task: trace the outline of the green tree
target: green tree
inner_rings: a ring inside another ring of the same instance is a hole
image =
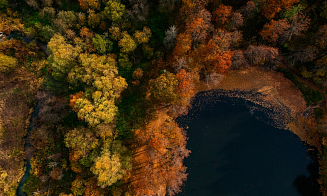
[[[113,47],[113,42],[103,36],[102,36],[98,34],[97,33],[93,39],[92,37],[92,41],[94,46],[99,54],[106,54],[106,53],[111,51]]]
[[[125,69],[128,70],[132,67],[133,63],[132,65],[132,61],[131,63],[128,56],[128,54],[120,53],[119,56],[118,63],[120,67]]]
[[[0,0],[0,8],[6,8],[8,5],[8,1],[6,0]]]

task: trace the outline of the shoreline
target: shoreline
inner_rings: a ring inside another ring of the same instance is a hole
[[[301,115],[307,108],[303,95],[300,90],[296,88],[295,84],[291,81],[285,78],[283,74],[275,71],[268,71],[264,70],[259,67],[250,67],[248,68],[228,71],[226,75],[219,78],[219,82],[216,84],[199,84],[196,89],[195,94],[206,91],[215,90],[222,90],[226,96],[242,98],[246,100],[254,103],[264,108],[275,111],[267,115],[274,121],[275,127],[288,130],[295,134],[304,142],[310,146],[316,147],[320,153],[322,152],[319,134],[319,130],[309,129],[304,125],[308,121],[312,120],[311,117],[304,117]]]

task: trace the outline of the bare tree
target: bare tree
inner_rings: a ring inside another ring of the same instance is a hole
[[[231,20],[230,25],[232,29],[236,29],[240,27],[244,24],[243,21],[243,17],[241,13],[239,12],[235,12],[232,17]]]
[[[176,4],[180,2],[180,0],[159,0],[159,6],[160,10],[171,11],[175,8]]]
[[[136,22],[139,21],[145,21],[148,15],[149,7],[147,1],[148,0],[129,0],[130,4],[132,5],[132,9],[127,11],[128,16],[134,21]]]
[[[242,6],[240,10],[241,14],[246,18],[250,18],[254,16],[255,7],[255,3],[253,1],[249,1],[245,4],[247,5]]]
[[[244,51],[240,50],[236,50],[235,52],[234,50],[234,54],[232,58],[232,64],[231,68],[234,69],[236,69],[242,67],[248,67],[249,65],[245,57],[244,56]]]
[[[174,46],[178,32],[178,30],[174,25],[170,27],[169,28],[165,33],[164,44],[167,48],[172,48]]]
[[[289,41],[292,37],[294,35],[300,35],[309,28],[310,20],[311,19],[307,18],[303,15],[295,15],[292,19],[290,23],[290,27],[288,29],[282,37],[282,41],[284,42]]]

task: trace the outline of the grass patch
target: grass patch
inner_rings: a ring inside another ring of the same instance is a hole
[[[279,72],[283,73],[285,77],[293,82],[296,86],[302,93],[307,104],[308,105],[315,104],[320,101],[324,99],[323,98],[322,94],[318,91],[309,87],[306,85],[300,82],[296,76],[291,72],[287,70],[280,67],[276,70]]]

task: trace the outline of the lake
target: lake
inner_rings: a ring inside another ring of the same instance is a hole
[[[183,192],[177,195],[196,196],[292,196],[307,195],[314,196],[319,195],[319,187],[316,180],[317,171],[318,167],[307,153],[308,149],[295,134],[289,131],[275,128],[269,124],[269,120],[266,113],[256,109],[258,107],[251,103],[239,98],[230,98],[226,96],[207,97],[204,93],[199,93],[195,98],[193,102],[193,106],[188,115],[180,117],[176,120],[180,126],[186,128],[188,137],[189,137],[187,146],[192,152],[189,157],[184,160],[185,165],[189,174],[186,182],[183,188]]]

